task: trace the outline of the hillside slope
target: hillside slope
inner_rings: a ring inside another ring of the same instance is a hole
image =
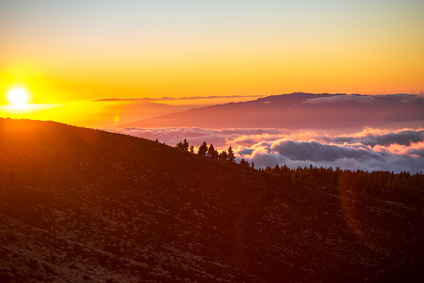
[[[195,109],[137,121],[123,124],[119,127],[146,127],[150,128],[175,126],[180,127],[225,128],[274,128],[297,129],[324,129],[354,127],[375,126],[402,122],[424,121],[424,96],[420,95],[401,94],[391,95],[356,95],[334,94],[292,93],[261,98],[254,101],[231,103]]]
[[[245,282],[352,281],[417,280],[423,276],[424,248],[424,208],[382,201],[301,182],[291,182],[281,177],[227,163],[211,160],[144,139],[64,125],[52,122],[0,119],[0,282]]]

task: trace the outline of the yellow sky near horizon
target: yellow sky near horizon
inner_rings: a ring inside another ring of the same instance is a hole
[[[415,0],[339,1],[332,0],[318,1],[216,1],[209,3],[194,1],[116,1],[80,0],[71,2],[15,0],[0,2],[0,89],[5,94],[13,87],[25,87],[31,95],[31,103],[58,103],[114,97],[118,98],[253,95],[273,95],[292,92],[369,93],[424,90],[424,21],[422,17],[424,2]],[[8,104],[4,94],[0,99],[0,105]]]

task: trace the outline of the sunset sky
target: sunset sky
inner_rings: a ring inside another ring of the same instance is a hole
[[[0,4],[0,88],[4,93],[17,86],[27,89],[33,103],[57,103],[113,97],[117,98],[248,95],[271,95],[296,91],[315,92],[371,93],[424,90],[424,2],[420,0],[403,0],[345,1],[341,0],[305,1],[135,1],[111,1],[89,0],[62,1],[2,0]],[[1,96],[0,105],[6,104],[5,94]]]
[[[389,0],[255,1],[192,1],[84,0],[64,1],[42,0],[2,0],[0,6],[0,117],[24,118],[56,121],[74,125],[106,129],[146,138],[160,140],[172,146],[185,138],[196,147],[203,141],[213,142],[220,151],[233,144],[237,159],[243,157],[261,167],[276,164],[330,166],[371,170],[405,170],[416,172],[424,169],[424,121],[417,119],[401,125],[386,114],[389,124],[373,129],[366,122],[355,129],[345,126],[337,132],[330,133],[322,127],[295,130],[273,129],[267,123],[256,129],[224,129],[204,129],[202,124],[192,128],[173,128],[166,124],[164,128],[121,128],[128,123],[202,106],[220,103],[254,100],[261,97],[295,92],[365,94],[414,93],[421,96],[398,95],[387,99],[397,99],[402,107],[411,100],[419,103],[424,100],[424,0]],[[297,112],[294,104],[290,118],[296,119],[303,115]],[[311,156],[296,155],[292,152],[310,152]],[[371,96],[358,103],[373,101]],[[351,95],[348,100],[362,98]],[[369,139],[376,140],[373,144],[368,144]],[[321,114],[316,115],[318,125]]]

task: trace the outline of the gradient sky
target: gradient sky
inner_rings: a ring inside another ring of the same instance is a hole
[[[34,103],[54,103],[59,101],[82,100],[110,97],[141,97],[229,95],[270,95],[297,91],[320,92],[368,93],[424,90],[424,0],[366,0],[347,1],[341,0],[263,1],[140,1],[76,0],[72,1],[36,0],[0,0],[0,88],[5,92],[14,86],[22,86],[30,90]],[[2,96],[0,105],[6,103]]]

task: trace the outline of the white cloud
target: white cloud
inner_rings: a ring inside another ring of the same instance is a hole
[[[307,104],[317,104],[340,103],[347,103],[351,102],[364,103],[372,103],[376,102],[377,103],[381,102],[406,103],[414,103],[418,101],[424,101],[424,96],[421,94],[418,95],[414,94],[404,94],[401,93],[397,94],[373,95],[365,95],[353,94],[349,95],[345,94],[341,94],[327,97],[320,97],[308,99],[302,103]]]
[[[335,103],[346,103],[351,102],[366,103],[370,103],[374,102],[374,98],[373,96],[365,95],[356,95],[354,94],[350,95],[342,94],[344,95],[339,95],[327,97],[312,98],[307,100],[302,103],[307,104],[314,104]]]

